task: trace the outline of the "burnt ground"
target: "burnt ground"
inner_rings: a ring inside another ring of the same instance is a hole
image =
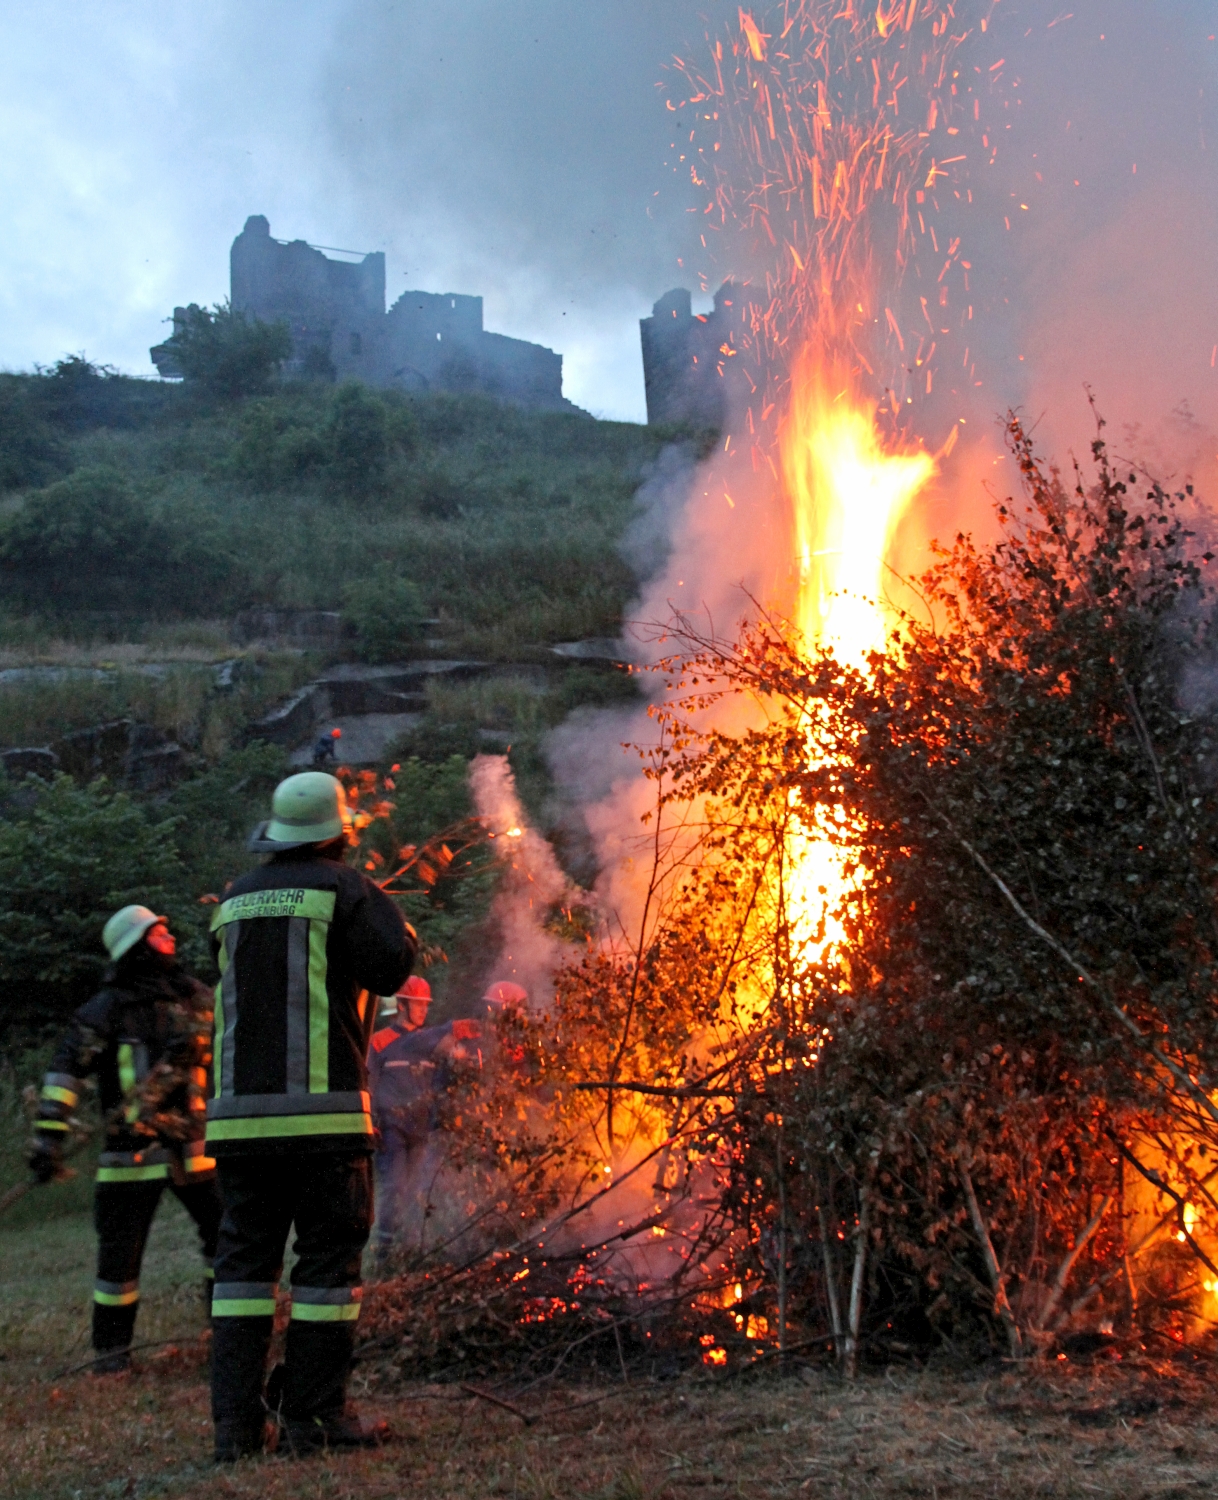
[[[14,1500],[101,1497],[227,1497],[368,1500],[597,1497],[601,1500],[675,1500],[682,1496],[1017,1497],[1179,1497],[1218,1493],[1218,1397],[1210,1361],[1160,1359],[1138,1352],[1092,1366],[1064,1361],[961,1372],[889,1368],[846,1385],[831,1371],[808,1368],[784,1377],[734,1379],[699,1371],[665,1382],[558,1388],[549,1384],[515,1396],[509,1383],[492,1387],[529,1419],[452,1384],[364,1394],[364,1410],[390,1419],[398,1439],[379,1451],[296,1460],[270,1456],[217,1470],[211,1464],[204,1344],[149,1351],[131,1376],[97,1378],[12,1359],[0,1362],[0,1446],[5,1494]]]

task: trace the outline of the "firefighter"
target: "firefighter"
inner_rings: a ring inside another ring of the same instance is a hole
[[[327,761],[332,765],[336,763],[337,755],[337,742],[341,737],[342,733],[341,728],[336,727],[321,735],[315,743],[312,752],[312,761],[315,769],[319,769]]]
[[[103,929],[103,940],[111,962],[100,991],[76,1012],[44,1079],[29,1161],[40,1183],[57,1176],[83,1078],[95,1074],[104,1118],[104,1138],[93,1201],[99,1253],[92,1314],[93,1371],[118,1374],[129,1367],[132,1336],[138,1310],[140,1270],[151,1222],[167,1184],[196,1223],[204,1258],[206,1305],[211,1301],[211,1269],[221,1214],[214,1164],[204,1151],[204,1114],[210,1057],[211,993],[176,962],[176,943],[165,919],[142,905],[128,905],[113,915]]]
[[[249,847],[271,858],[233,884],[214,914],[212,932],[221,978],[215,995],[214,1094],[207,1106],[207,1146],[217,1159],[224,1210],[216,1259],[212,1393],[216,1460],[227,1461],[258,1451],[263,1442],[265,1371],[285,1242],[295,1225],[291,1315],[283,1367],[275,1373],[273,1404],[291,1451],[373,1445],[386,1435],[346,1407],[346,1387],[362,1293],[359,1268],[372,1223],[372,1128],[365,1061],[378,993],[393,993],[410,972],[418,942],[391,899],[374,882],[344,864],[349,819],[342,786],[325,772],[304,772],[290,777],[274,791],[271,819],[256,830]]]
[[[398,990],[398,1017],[373,1035],[369,1057],[369,1081],[374,1121],[379,1139],[375,1160],[377,1207],[375,1238],[377,1259],[380,1264],[405,1230],[408,1211],[417,1197],[436,1123],[439,1100],[452,1081],[451,1063],[470,1055],[465,1043],[478,1041],[482,1030],[476,1021],[460,1020],[429,1027],[426,1023],[432,996],[427,981],[414,975]]]

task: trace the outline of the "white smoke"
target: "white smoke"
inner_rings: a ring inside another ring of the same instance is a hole
[[[470,781],[476,812],[485,822],[493,838],[502,874],[491,914],[500,935],[501,947],[487,982],[509,979],[526,989],[531,1009],[545,1009],[553,999],[555,971],[573,949],[545,927],[557,904],[578,894],[560,866],[551,845],[530,823],[517,794],[513,774],[506,755],[479,755],[471,762]]]

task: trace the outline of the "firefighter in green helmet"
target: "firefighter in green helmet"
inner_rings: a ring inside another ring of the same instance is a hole
[[[176,942],[164,917],[141,905],[128,905],[113,915],[102,930],[110,961],[101,990],[76,1012],[54,1055],[41,1092],[28,1163],[41,1183],[58,1175],[72,1115],[85,1078],[95,1075],[105,1127],[93,1200],[98,1252],[92,1323],[95,1374],[125,1371],[138,1309],[141,1264],[152,1218],[167,1185],[196,1223],[205,1265],[205,1298],[210,1304],[211,1270],[221,1212],[213,1161],[206,1156],[203,1138],[211,1043],[211,992],[176,962]]]
[[[345,1405],[361,1295],[361,1260],[373,1218],[372,1145],[366,1059],[379,994],[394,993],[412,968],[418,941],[392,900],[365,875],[344,865],[348,820],[343,786],[326,772],[292,775],[274,791],[271,819],[256,830],[249,847],[270,857],[231,885],[213,918],[212,935],[221,977],[216,993],[214,1094],[208,1104],[207,1146],[217,1159],[224,1210],[216,1258],[212,1394],[216,1461],[234,1460],[261,1449],[268,1406],[282,1423],[284,1441],[295,1452],[373,1444],[384,1435]],[[296,1261],[291,1274],[291,1312],[283,1366],[267,1381],[266,1368],[285,1242],[294,1225]]]

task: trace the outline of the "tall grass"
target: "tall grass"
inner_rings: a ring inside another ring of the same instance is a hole
[[[504,661],[560,640],[614,632],[633,583],[615,549],[646,466],[674,434],[662,430],[554,413],[529,413],[479,397],[380,395],[390,439],[380,470],[360,494],[352,491],[350,469],[329,461],[335,393],[315,385],[284,387],[270,399],[207,410],[184,399],[166,402],[159,416],[133,425],[68,432],[63,441],[72,466],[118,470],[150,513],[187,534],[214,535],[230,560],[209,612],[220,617],[247,603],[339,610],[350,582],[385,563],[418,586],[430,612],[442,621],[441,637],[457,651]],[[0,645],[27,646],[31,634],[14,620],[0,623]],[[55,634],[73,636],[87,621],[55,620]],[[91,627],[104,636],[115,622],[98,619]],[[148,625],[131,620],[119,626],[129,634]]]

